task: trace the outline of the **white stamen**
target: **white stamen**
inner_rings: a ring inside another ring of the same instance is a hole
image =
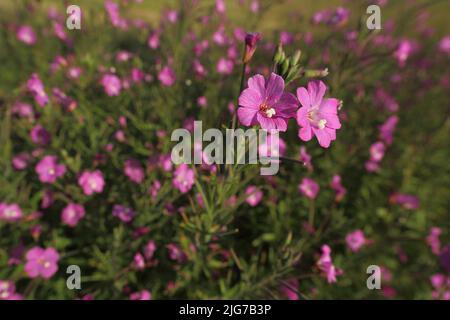
[[[274,115],[277,113],[276,112],[274,108],[271,108],[266,111],[266,115],[269,119],[270,118]]]
[[[321,119],[320,121],[319,119],[318,125],[319,129],[324,129],[327,122],[325,119]]]

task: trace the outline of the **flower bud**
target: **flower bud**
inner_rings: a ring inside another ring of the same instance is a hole
[[[246,46],[243,61],[246,65],[251,59],[256,49],[257,42],[261,39],[261,35],[258,33],[248,33],[245,38],[245,44]]]

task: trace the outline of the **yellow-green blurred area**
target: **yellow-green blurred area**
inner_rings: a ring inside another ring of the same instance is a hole
[[[351,20],[360,19],[368,16],[366,12],[368,6],[378,1],[351,0],[259,0],[259,14],[252,13],[249,9],[251,0],[225,0],[227,14],[228,18],[241,23],[243,27],[250,28],[262,32],[267,32],[285,29],[306,32],[310,27],[309,23],[312,16],[317,11],[340,6],[352,9]],[[435,29],[436,35],[441,36],[450,33],[450,21],[448,17],[450,10],[450,2],[446,0],[388,0],[386,5],[381,8],[382,24],[392,19],[398,20],[400,16],[405,17],[404,30],[405,35],[414,30],[417,23],[424,23]],[[40,8],[56,7],[61,8],[73,4],[79,5],[84,15],[84,23],[89,24],[89,20],[98,18],[97,14],[104,11],[104,0],[96,0],[63,1],[47,0],[20,0],[16,1],[8,0],[0,0],[0,16],[12,14],[15,8],[36,3],[41,4]],[[127,18],[136,18],[144,20],[154,26],[158,24],[158,18],[164,10],[181,8],[181,3],[188,0],[143,0],[139,2],[132,0],[116,1],[125,9]],[[216,0],[197,0],[195,12],[198,16],[211,14]],[[423,19],[417,21],[418,14],[424,14]]]

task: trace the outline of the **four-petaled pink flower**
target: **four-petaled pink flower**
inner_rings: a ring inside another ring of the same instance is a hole
[[[48,155],[41,159],[34,169],[39,176],[39,180],[44,183],[54,183],[59,177],[63,176],[66,171],[66,168],[64,164],[57,164],[57,157]]]
[[[316,136],[320,145],[325,148],[329,148],[331,141],[336,140],[336,129],[339,129],[341,126],[337,112],[339,101],[333,98],[323,98],[327,89],[325,84],[321,81],[316,80],[308,82],[308,88],[303,87],[297,88],[297,96],[302,106],[297,112],[297,122],[301,127],[298,134],[301,140],[306,141],[311,140],[313,134]]]
[[[94,193],[101,193],[103,190],[105,184],[102,172],[100,170],[96,170],[94,171],[84,171],[78,180],[79,185],[81,186],[85,195],[91,195]]]
[[[237,113],[240,123],[246,126],[250,126],[259,123],[263,129],[269,130],[274,129],[281,131],[286,131],[287,127],[288,119],[294,117],[298,104],[295,96],[290,93],[284,92],[284,88],[285,84],[283,78],[273,72],[267,82],[262,75],[255,75],[248,80],[248,88],[243,91],[239,98],[239,107]]]
[[[80,219],[82,219],[85,215],[85,210],[83,206],[79,204],[71,203],[70,202],[63,210],[61,214],[61,219],[63,223],[71,227],[75,227],[78,223]]]
[[[190,169],[188,165],[183,163],[176,169],[174,173],[174,177],[172,181],[173,186],[178,189],[181,193],[187,193],[192,187],[194,183],[194,170]]]
[[[315,199],[320,189],[319,185],[313,180],[313,179],[305,177],[307,178],[304,178],[299,186],[299,191],[305,196],[310,199]]]
[[[56,273],[58,269],[58,265],[59,255],[55,248],[51,248],[44,249],[40,247],[34,247],[26,253],[26,258],[25,271],[30,278],[35,278],[40,276],[45,279],[49,279]]]

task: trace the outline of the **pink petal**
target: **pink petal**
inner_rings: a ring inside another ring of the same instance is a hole
[[[337,129],[341,128],[341,124],[337,115],[329,114],[322,114],[321,112],[321,116],[327,121],[325,126],[333,129]]]
[[[297,97],[303,107],[309,108],[311,106],[310,97],[308,92],[305,87],[301,87],[297,89]]]
[[[29,260],[35,260],[39,258],[40,258],[44,251],[43,249],[39,247],[34,247],[36,248],[33,248],[26,253],[26,259]]]
[[[265,90],[266,92],[265,85],[265,80],[263,76],[258,74],[248,79],[248,87],[259,93],[261,97],[265,95]]]
[[[58,261],[59,259],[59,255],[57,251],[53,248],[49,248],[45,250],[44,255],[45,258],[50,261]]]
[[[320,145],[321,146],[325,148],[327,148],[330,146],[331,140],[331,139],[328,133],[325,129],[321,129],[323,130],[313,127],[312,126],[312,130],[317,138]]]
[[[311,105],[314,106],[319,106],[327,89],[323,81],[317,80],[313,80],[315,81],[310,81],[308,84],[308,90],[310,97]]]
[[[277,131],[278,130],[284,132],[287,130],[287,126],[288,120],[285,119],[280,117],[277,117],[272,119],[275,123]]]
[[[266,93],[265,98],[267,99],[267,103],[270,105],[274,105],[280,98],[283,92],[284,88],[284,81],[282,77],[273,73],[272,73],[268,81],[266,88]]]
[[[255,115],[256,115],[258,111],[257,109],[248,108],[244,108],[240,107],[242,108],[238,108],[237,113],[240,123],[246,126],[251,126],[254,121]]]
[[[339,104],[339,100],[334,98],[326,98],[328,99],[323,99],[319,109],[321,113],[337,114],[337,108]]]
[[[41,274],[43,278],[47,279],[51,277],[55,274],[58,269],[58,266],[55,264],[50,264],[50,266],[46,268],[44,266],[41,270]]]
[[[39,267],[37,262],[32,261],[28,261],[25,265],[24,269],[26,273],[27,273],[29,277],[34,278],[38,276],[39,274]]]
[[[294,95],[290,93],[284,92],[278,102],[272,106],[276,109],[277,115],[283,117],[288,118],[295,117],[295,113],[297,109],[298,105],[298,102]]]
[[[262,98],[260,94],[256,91],[254,89],[248,88],[243,91],[242,92],[239,98],[239,105],[243,107],[255,109],[259,109],[259,107],[262,102]]]
[[[297,121],[298,124],[303,127],[309,126],[309,121],[307,118],[308,107],[300,107],[302,108],[298,109],[296,117]]]
[[[301,140],[306,141],[310,141],[312,137],[312,131],[311,127],[308,121],[307,125],[299,129],[298,136],[299,136]]]
[[[276,125],[272,118],[270,119],[265,117],[260,113],[258,112],[256,116],[257,118],[257,120],[260,124],[262,128],[267,130],[276,129]]]
[[[329,136],[331,141],[337,140],[336,139],[336,130],[331,128],[326,127],[323,129],[327,131],[325,132],[327,132]]]

